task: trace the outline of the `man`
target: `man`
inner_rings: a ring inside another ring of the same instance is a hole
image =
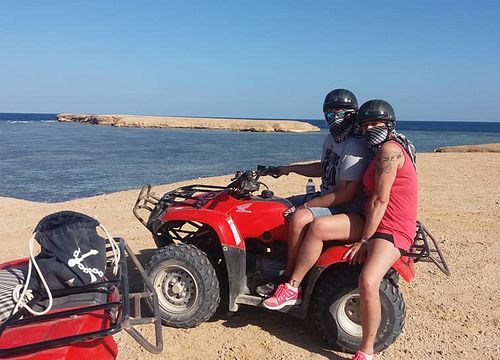
[[[290,277],[295,267],[298,253],[302,242],[312,222],[316,219],[325,218],[322,222],[320,230],[326,234],[335,234],[337,240],[349,239],[352,227],[363,227],[363,218],[362,213],[364,202],[364,195],[360,186],[363,174],[371,159],[371,154],[363,138],[356,130],[357,99],[351,91],[344,89],[335,89],[328,93],[324,101],[323,108],[325,119],[330,131],[324,141],[321,161],[307,164],[291,165],[280,167],[280,175],[287,175],[292,172],[308,177],[322,177],[321,193],[311,197],[302,196],[291,199],[296,206],[301,204],[295,212],[290,222],[287,259],[285,271],[274,283],[266,284],[258,287],[257,291],[260,295],[267,296],[273,292],[275,286],[290,281]],[[272,309],[280,309],[285,306],[295,304],[300,300],[300,292],[296,298],[275,302],[275,297],[265,300],[263,306]]]

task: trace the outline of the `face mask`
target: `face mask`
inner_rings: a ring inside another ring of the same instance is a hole
[[[351,132],[354,126],[354,122],[351,118],[354,112],[351,110],[344,110],[346,111],[341,111],[333,112],[335,111],[330,111],[325,114],[325,119],[330,131],[336,142],[340,142],[344,140]]]
[[[363,136],[365,139],[368,145],[372,147],[381,145],[387,138],[389,134],[389,130],[386,125],[381,125],[383,126],[379,126],[368,129],[364,131]]]

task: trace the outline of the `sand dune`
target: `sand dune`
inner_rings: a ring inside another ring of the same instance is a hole
[[[500,153],[459,154],[455,153],[419,154],[418,168],[420,192],[419,217],[440,241],[452,273],[450,277],[443,275],[432,264],[417,264],[417,276],[413,282],[400,284],[407,306],[407,317],[403,335],[388,349],[376,359],[500,359],[500,309],[498,305],[500,294],[499,268],[500,260],[500,189],[498,177],[500,173]],[[191,359],[350,359],[349,355],[328,351],[307,321],[300,321],[282,314],[250,307],[244,307],[232,317],[218,317],[193,329],[164,328],[165,350],[160,358]],[[155,247],[151,235],[134,217],[131,210],[138,191],[128,191],[52,204],[36,203],[8,198],[0,198],[0,239],[1,243],[0,262],[27,256],[27,239],[39,219],[51,212],[68,209],[82,212],[98,218],[114,235],[124,237],[135,251],[144,258],[144,251]],[[265,183],[279,195],[286,196],[303,191],[307,179],[292,175],[278,179],[264,179]],[[117,335],[121,359],[158,359],[138,346],[125,332]],[[230,175],[202,180],[197,179],[195,183],[224,184],[229,182]],[[193,181],[160,186],[156,191],[161,192]]]

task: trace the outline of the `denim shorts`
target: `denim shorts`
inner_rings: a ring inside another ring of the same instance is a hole
[[[315,192],[315,193],[296,195],[286,198],[297,208],[305,203],[305,202],[317,197],[321,196],[321,192]]]

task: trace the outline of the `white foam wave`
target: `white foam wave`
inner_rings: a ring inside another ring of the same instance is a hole
[[[6,120],[6,123],[9,124],[23,124],[40,123],[54,123],[58,121],[54,120]]]

